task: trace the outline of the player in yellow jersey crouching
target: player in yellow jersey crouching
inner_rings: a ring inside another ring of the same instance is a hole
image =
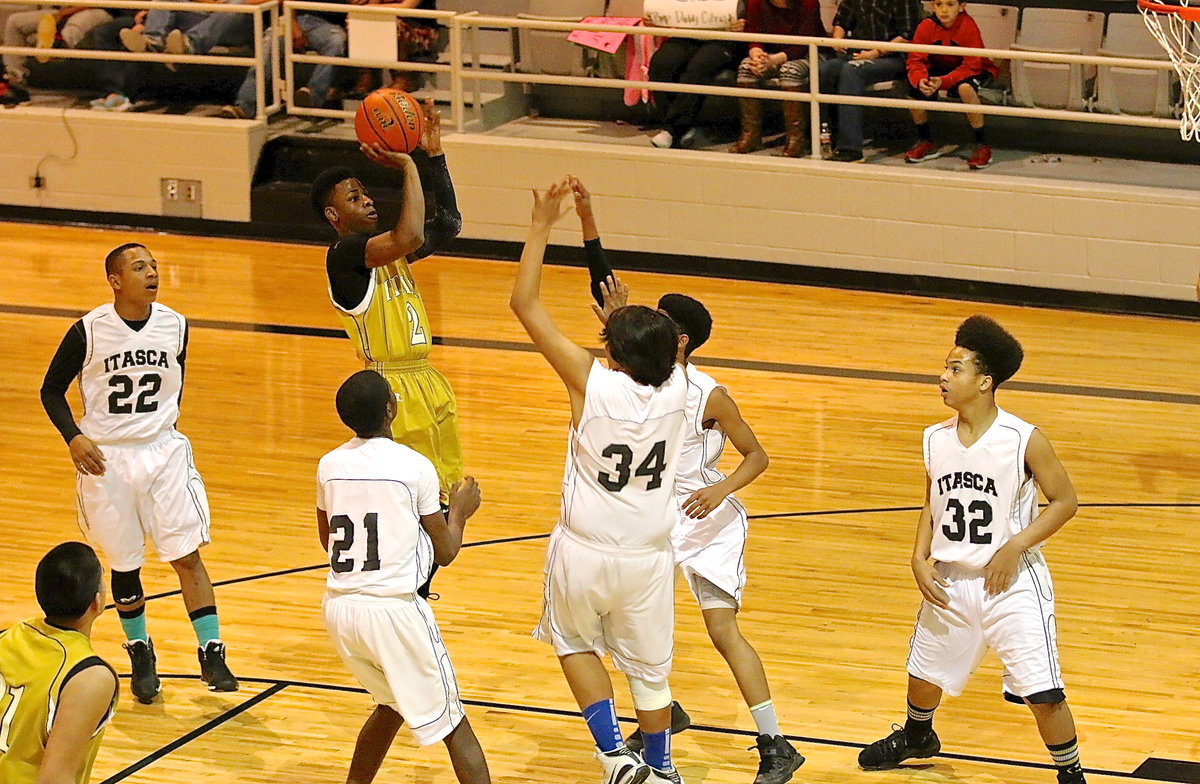
[[[392,230],[380,232],[375,204],[353,171],[345,167],[323,170],[312,184],[312,205],[319,216],[333,227],[339,238],[328,250],[326,264],[329,293],[337,315],[365,366],[382,374],[397,397],[398,412],[391,429],[394,439],[427,457],[437,469],[442,504],[446,503],[451,486],[463,477],[463,463],[457,428],[455,395],[446,379],[427,363],[433,337],[424,305],[408,264],[429,256],[457,234],[462,224],[440,140],[439,114],[428,101],[421,147],[409,155],[361,145],[362,152],[373,162],[402,172],[401,212]],[[425,198],[414,157],[422,159],[433,206],[427,221]]]
[[[115,671],[93,652],[89,638],[93,622],[103,611],[106,603],[103,570],[95,552],[85,544],[70,541],[54,548],[41,560],[36,571],[36,596],[46,617],[26,620],[0,633],[0,781],[4,784],[87,784],[104,729],[115,711],[118,691]]]

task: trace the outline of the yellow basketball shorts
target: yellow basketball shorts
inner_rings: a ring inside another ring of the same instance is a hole
[[[398,413],[392,425],[393,438],[430,459],[437,471],[443,503],[447,501],[450,487],[463,477],[463,461],[457,426],[456,398],[447,380],[424,360],[401,363],[373,363],[368,366],[383,376],[397,397]]]

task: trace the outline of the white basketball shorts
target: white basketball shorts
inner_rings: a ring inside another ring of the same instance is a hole
[[[105,458],[105,473],[101,476],[77,474],[78,517],[81,530],[94,545],[104,552],[114,571],[131,571],[141,567],[145,560],[145,538],[149,538],[162,561],[173,561],[188,555],[209,542],[210,514],[204,483],[195,468],[190,443],[184,435],[172,429],[149,442],[128,445],[108,444],[99,446]]]
[[[708,516],[697,520],[681,515],[672,535],[676,561],[700,607],[704,610],[720,607],[739,609],[746,580],[744,553],[748,530],[748,521],[744,507],[731,496]]]
[[[936,564],[937,572],[948,582],[949,610],[942,610],[923,602],[911,642],[907,668],[911,675],[937,685],[953,697],[961,694],[969,677],[990,647],[996,651],[1004,667],[1003,690],[1017,697],[1024,697],[1063,687],[1057,653],[1053,587],[1048,569],[1041,553],[1035,551],[1022,554],[1017,575],[1012,586],[1001,595],[986,597],[982,572],[945,563]]]
[[[387,706],[401,715],[418,745],[426,746],[443,739],[461,722],[465,715],[452,665],[431,609],[426,601],[415,594],[408,598],[384,598],[350,594],[327,594],[323,602],[325,624],[335,649],[348,668],[378,704]]]
[[[535,638],[553,644],[557,656],[589,652],[610,654],[616,667],[627,676],[653,683],[666,682],[672,666],[674,609],[673,558],[670,548],[623,548],[586,541],[558,525],[550,537],[545,566],[544,605],[540,623],[533,633]]]

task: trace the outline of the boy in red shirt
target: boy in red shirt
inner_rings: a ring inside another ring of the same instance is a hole
[[[956,94],[964,103],[980,105],[979,90],[999,74],[997,67],[990,59],[983,57],[909,52],[907,60],[907,71],[911,94],[918,99],[936,100],[940,90]],[[959,0],[933,0],[933,14],[920,22],[911,41],[915,44],[984,48],[979,28],[964,9],[965,4]],[[926,111],[915,109],[910,111],[917,127],[918,141],[904,156],[907,163],[919,163],[940,157],[939,146],[933,142]],[[984,140],[984,116],[980,114],[966,114],[975,135],[976,149],[968,161],[970,169],[983,169],[990,162],[991,150]]]

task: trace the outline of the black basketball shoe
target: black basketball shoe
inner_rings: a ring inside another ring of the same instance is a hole
[[[123,646],[129,655],[131,664],[131,675],[130,684],[132,693],[137,700],[144,704],[151,704],[161,692],[161,682],[156,671],[156,657],[152,641],[148,639],[125,642]]]
[[[1057,774],[1057,778],[1058,784],[1085,784],[1086,779],[1081,764],[1077,762],[1067,767],[1058,769]]]
[[[805,758],[782,736],[771,736],[763,734],[757,737],[756,748],[761,758],[757,774],[753,784],[783,784],[790,781],[795,771],[803,765]]]
[[[903,726],[893,725],[893,731],[890,735],[867,746],[858,756],[858,764],[865,770],[885,770],[898,767],[903,761],[914,758],[927,758],[935,755],[941,750],[940,741],[933,729],[915,738],[909,739]]]
[[[198,649],[198,657],[201,669],[201,679],[207,686],[210,691],[227,692],[237,691],[239,687],[238,681],[229,669],[225,661],[225,644],[213,639],[203,648]]]
[[[675,735],[684,731],[692,724],[690,717],[677,701],[673,701],[671,707],[671,734]],[[636,752],[640,753],[644,747],[641,730],[637,729],[626,740],[626,746]]]

